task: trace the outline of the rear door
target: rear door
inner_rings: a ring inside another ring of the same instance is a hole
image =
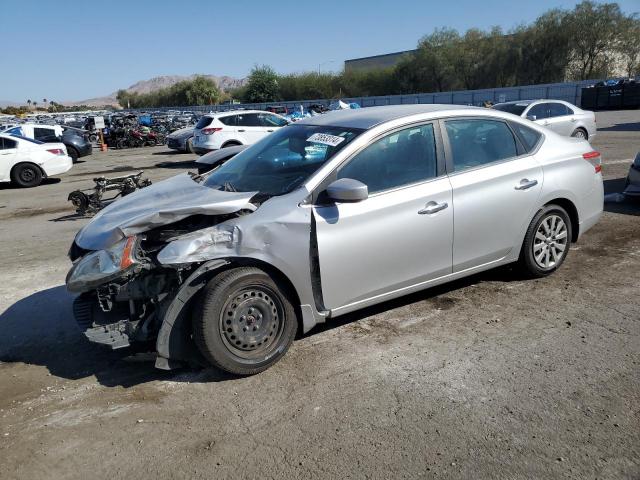
[[[243,139],[243,143],[250,144],[256,143],[258,141],[264,136],[266,135],[266,129],[262,124],[257,113],[243,113],[237,115],[237,128],[238,136]]]
[[[18,142],[16,140],[0,137],[0,180],[10,180],[10,171],[12,167],[16,162]]]
[[[573,111],[569,110],[568,107],[561,103],[557,102],[548,102],[549,113],[546,126],[562,136],[570,136],[574,129],[575,118],[572,118]]]
[[[530,152],[536,147],[525,148],[522,142],[507,123],[499,119],[473,117],[442,121],[447,157],[447,167],[452,188],[454,216],[453,272],[458,272],[502,259],[521,243],[524,230],[531,219],[541,190],[543,179],[542,168]],[[529,129],[534,135],[541,136]]]
[[[361,181],[369,187],[369,198],[357,203],[320,203],[314,206],[319,264],[324,307],[332,310],[415,285],[451,273],[453,222],[451,187],[437,152],[442,151],[436,124],[426,123],[393,132],[372,143],[349,160],[330,178],[349,178]]]

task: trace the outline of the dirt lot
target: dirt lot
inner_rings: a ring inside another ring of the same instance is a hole
[[[165,373],[153,369],[153,356],[122,351],[108,352],[82,340],[71,314],[71,299],[63,285],[69,264],[65,254],[76,231],[88,220],[76,218],[65,197],[71,189],[90,186],[92,176],[142,168],[155,181],[188,169],[193,155],[172,154],[160,147],[95,154],[55,182],[27,191],[0,186],[0,459],[0,478],[470,478],[607,479],[640,478],[640,203],[607,203],[603,220],[574,247],[562,269],[547,280],[520,281],[507,270],[494,271],[379,306],[320,327],[294,343],[288,355],[277,366],[258,376],[236,379],[212,370]],[[640,111],[598,113],[599,136],[592,143],[603,152],[607,192],[620,191],[631,159],[640,148]]]

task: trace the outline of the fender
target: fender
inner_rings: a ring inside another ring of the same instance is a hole
[[[205,263],[195,270],[181,286],[164,313],[162,323],[157,337],[156,348],[158,354],[155,365],[158,369],[169,370],[181,366],[181,362],[193,358],[193,353],[188,336],[189,330],[185,328],[186,314],[184,307],[194,295],[204,287],[209,279],[210,273],[230,263],[225,259],[217,259]]]

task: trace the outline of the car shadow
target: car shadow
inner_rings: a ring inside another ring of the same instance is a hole
[[[157,380],[211,382],[232,379],[236,377],[211,369],[170,372],[154,369],[155,355],[144,349],[133,349],[129,348],[113,351],[91,343],[83,336],[75,321],[72,311],[73,296],[62,285],[34,293],[16,302],[0,315],[0,327],[3,333],[0,337],[0,362],[9,363],[20,363],[45,367],[51,375],[70,380],[76,380],[94,376],[101,385],[109,387],[129,387]]]
[[[90,343],[82,334],[74,319],[72,310],[73,296],[61,285],[31,294],[16,302],[0,315],[0,328],[3,333],[0,337],[0,362],[9,364],[18,363],[45,367],[51,375],[70,380],[77,380],[94,376],[103,387],[130,387],[158,380],[196,383],[205,383],[235,380],[241,378],[213,368],[200,369],[186,368],[170,372],[154,369],[155,353],[153,344],[138,348],[112,350]],[[499,268],[364,309],[320,325],[300,338],[307,338],[388,310],[405,306],[413,303],[428,301],[428,308],[449,309],[455,304],[455,300],[442,296],[447,293],[483,281],[497,281],[508,282],[517,278],[510,268]]]
[[[604,127],[596,129],[599,131],[604,131],[627,132],[636,132],[640,131],[640,122],[630,122],[626,123],[616,124],[609,127]]]
[[[26,188],[20,187],[12,183],[8,182],[2,182],[0,185],[0,190],[20,190],[29,191],[30,188]],[[51,185],[55,185],[61,182],[63,180],[60,178],[43,178],[41,184],[35,187],[30,187],[35,188]]]
[[[170,149],[172,150],[157,152],[153,152],[152,155],[158,155],[169,156],[180,155],[186,152],[178,150]]]
[[[620,214],[636,216],[640,216],[640,199],[638,198],[623,195],[622,193],[625,189],[626,177],[604,180],[604,190],[605,194],[604,211]]]

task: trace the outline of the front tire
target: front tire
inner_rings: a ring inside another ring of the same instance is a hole
[[[14,166],[11,172],[11,179],[14,184],[20,187],[27,188],[35,187],[41,184],[42,180],[42,173],[39,167],[34,164],[28,163],[22,163]]]
[[[572,227],[569,215],[560,205],[550,204],[541,209],[532,220],[527,230],[520,255],[519,264],[522,271],[529,276],[539,278],[549,275],[559,268],[566,258],[568,253],[572,237]]]
[[[297,320],[295,310],[283,288],[270,276],[259,268],[243,267],[223,272],[210,280],[201,295],[200,302],[195,307],[193,321],[193,333],[196,344],[203,355],[211,364],[229,373],[240,375],[251,375],[266,370],[282,358],[292,343],[297,331]]]

